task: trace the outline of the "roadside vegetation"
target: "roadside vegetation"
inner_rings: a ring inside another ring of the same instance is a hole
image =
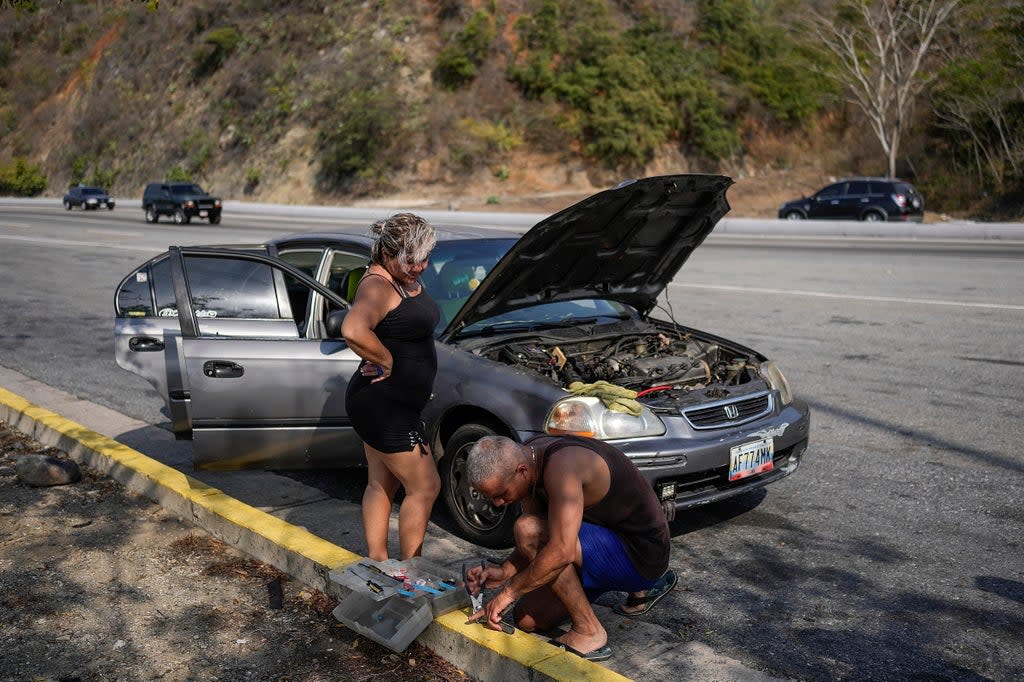
[[[305,199],[328,202],[485,182],[490,195],[504,186],[526,187],[524,176],[542,166],[586,175],[595,186],[668,168],[741,177],[811,168],[825,176],[893,174],[912,181],[928,196],[930,211],[968,210],[976,217],[1003,218],[1024,215],[1024,1],[941,0],[888,3],[878,0],[836,0],[809,4],[795,0],[439,0],[248,2],[198,0],[192,3],[16,2],[0,6],[0,170],[5,194],[60,192],[70,182],[91,182],[131,197],[148,181],[173,176],[215,185],[223,195],[271,196],[287,187],[307,186]],[[944,10],[926,26],[927,10]],[[914,67],[894,72],[894,62]]]

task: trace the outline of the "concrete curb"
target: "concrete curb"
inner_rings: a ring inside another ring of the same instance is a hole
[[[76,461],[110,477],[137,493],[146,496],[177,516],[191,522],[244,553],[280,569],[297,580],[337,598],[343,596],[340,587],[328,579],[330,570],[361,560],[361,556],[229,496],[219,490],[155,460],[131,448],[35,404],[10,391],[0,388],[0,419],[43,444],[59,448]],[[534,636],[519,631],[510,636],[465,623],[465,613],[456,611],[437,618],[416,640],[478,680],[588,680],[613,682],[629,678],[559,649]]]

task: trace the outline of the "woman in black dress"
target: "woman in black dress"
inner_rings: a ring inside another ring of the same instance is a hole
[[[399,486],[406,492],[399,511],[399,545],[402,560],[420,555],[431,509],[440,491],[440,480],[420,415],[430,397],[437,364],[433,330],[439,319],[438,305],[424,290],[418,278],[428,266],[429,255],[437,240],[433,228],[423,219],[410,213],[400,213],[372,225],[371,234],[375,237],[369,266],[358,287],[352,307],[343,320],[342,334],[349,345],[363,360],[350,381],[346,397],[347,412],[358,435],[363,440],[368,466],[368,482],[361,504],[369,558],[382,561],[388,558],[387,538],[392,502]]]

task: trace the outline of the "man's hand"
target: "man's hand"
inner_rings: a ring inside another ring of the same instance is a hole
[[[475,612],[469,617],[468,622],[479,622],[490,629],[510,633],[515,629],[502,622],[503,615],[513,605],[515,598],[508,590],[502,589],[480,610]]]
[[[481,562],[481,564],[468,569],[466,576],[466,586],[467,590],[471,595],[475,595],[485,588],[492,588],[502,584],[506,579],[504,570],[502,566],[491,565],[487,565]]]

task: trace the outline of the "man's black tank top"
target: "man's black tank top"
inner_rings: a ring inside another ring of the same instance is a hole
[[[644,577],[652,580],[661,577],[668,568],[670,549],[670,537],[666,515],[650,484],[645,480],[636,467],[621,451],[604,441],[572,436],[538,436],[525,442],[536,451],[542,482],[544,469],[549,459],[565,447],[580,446],[594,452],[606,462],[610,473],[610,486],[607,494],[596,503],[584,509],[583,520],[610,529],[623,541],[629,556],[637,570]],[[547,506],[546,492],[539,487],[534,496],[541,505]]]

